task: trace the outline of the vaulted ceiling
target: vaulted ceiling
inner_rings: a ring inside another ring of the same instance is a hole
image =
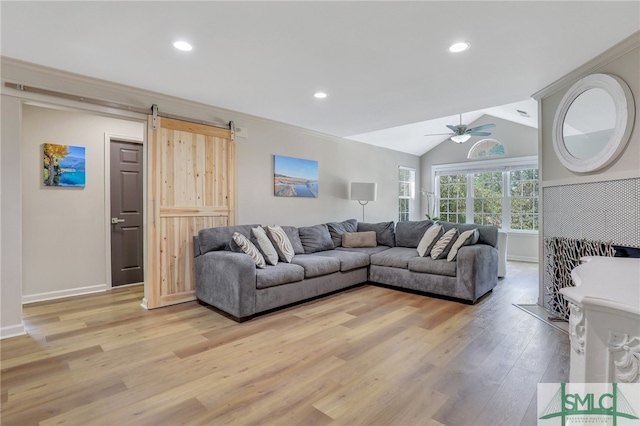
[[[341,137],[359,135],[356,139],[419,155],[439,141],[406,143],[400,133],[382,137],[363,134],[440,118],[418,132],[443,133],[442,123],[457,124],[457,114],[528,100],[529,96],[640,29],[640,1],[486,1],[362,2],[324,1],[276,2],[166,1],[146,2],[1,2],[1,52],[4,56],[171,95],[267,118]],[[469,51],[456,54],[448,52],[449,45],[462,39],[471,43]],[[181,39],[194,45],[191,52],[177,51],[172,44]],[[314,99],[314,92],[327,92],[326,99]]]

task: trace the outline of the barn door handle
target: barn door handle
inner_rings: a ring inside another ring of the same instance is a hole
[[[113,218],[111,218],[111,222],[112,224],[116,224],[120,223],[125,222],[125,219]]]

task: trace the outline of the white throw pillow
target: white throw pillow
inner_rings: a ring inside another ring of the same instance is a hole
[[[455,260],[458,251],[462,246],[467,245],[475,244],[479,237],[479,232],[477,228],[462,232],[458,238],[452,246],[447,256],[447,261],[451,261]]]
[[[419,243],[417,249],[419,256],[423,257],[429,253],[435,243],[440,237],[443,233],[443,229],[442,225],[434,224],[425,231],[425,233]]]
[[[295,253],[291,243],[288,237],[285,232],[281,227],[277,225],[267,226],[270,238],[274,242],[274,246],[278,252],[280,260],[285,262],[290,263]]]
[[[271,265],[276,265],[278,261],[278,254],[275,248],[268,237],[265,231],[261,226],[256,228],[252,228],[252,234],[256,239],[259,247],[265,257],[266,262]]]
[[[264,259],[262,255],[254,244],[245,236],[237,232],[232,235],[233,240],[244,253],[248,255],[253,259],[256,264],[257,268],[265,268],[266,264]]]

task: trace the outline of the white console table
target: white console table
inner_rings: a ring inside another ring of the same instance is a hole
[[[587,383],[640,382],[640,258],[586,257],[581,259],[583,263],[574,269],[571,274],[575,287],[567,287],[560,290],[569,303],[570,311],[569,323],[571,344],[570,367],[570,382]]]

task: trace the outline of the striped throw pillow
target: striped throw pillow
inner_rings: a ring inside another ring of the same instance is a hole
[[[232,235],[232,239],[244,253],[250,256],[256,264],[257,268],[265,268],[266,264],[264,259],[262,255],[254,244],[245,236],[237,232]]]
[[[268,237],[265,231],[262,227],[252,228],[252,233],[256,240],[259,248],[264,256],[267,263],[271,265],[276,265],[278,261],[278,254],[275,248]]]
[[[417,247],[418,255],[422,257],[429,254],[433,246],[444,233],[442,225],[436,223],[427,229],[424,234]]]
[[[447,256],[447,261],[452,261],[456,259],[458,251],[462,246],[470,245],[474,244],[478,241],[479,237],[479,232],[477,228],[462,232],[455,242],[452,246]]]
[[[267,230],[277,252],[281,261],[288,263],[290,263],[295,253],[292,245],[284,230],[278,225],[274,225],[272,226],[267,226]]]
[[[430,254],[432,259],[444,259],[447,255],[458,236],[458,228],[452,228],[441,236],[439,240],[435,243],[432,249]]]

